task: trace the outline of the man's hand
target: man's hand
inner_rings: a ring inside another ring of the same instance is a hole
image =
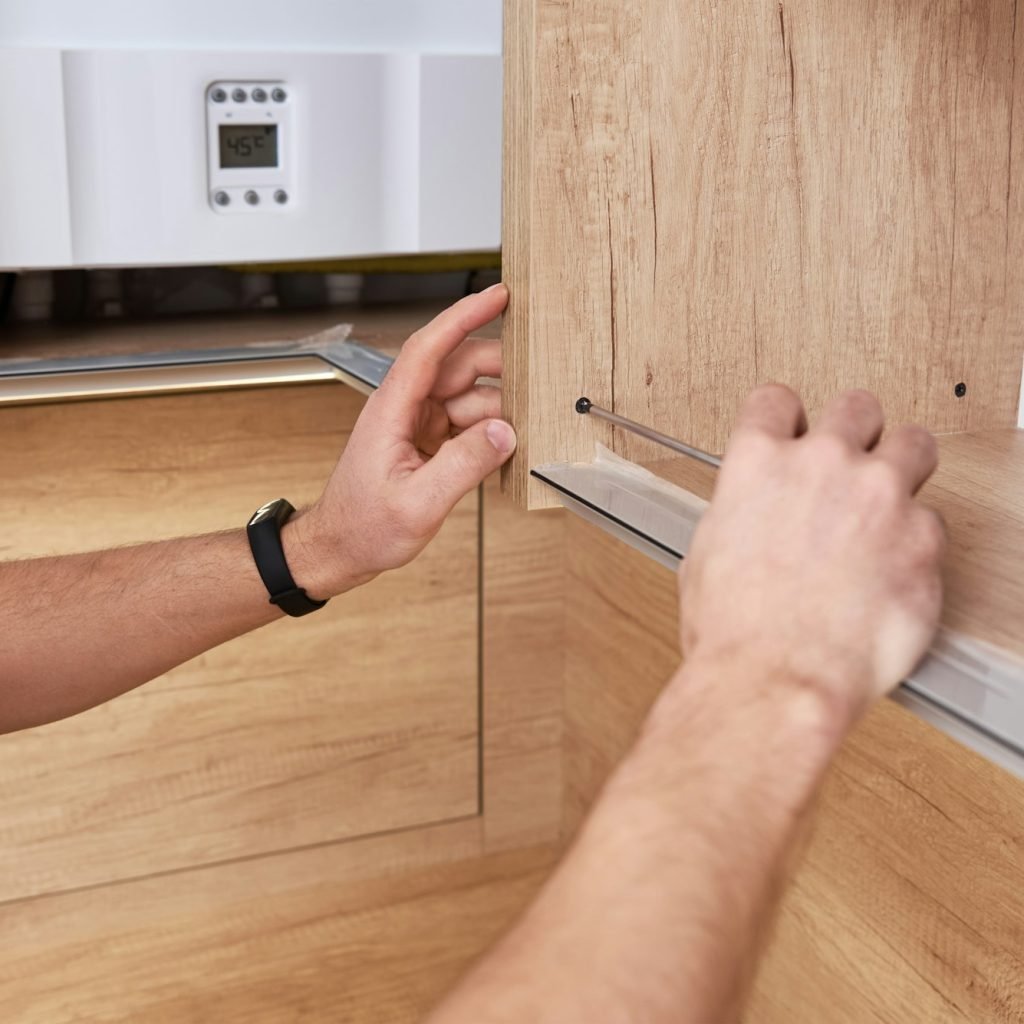
[[[535,903],[498,947],[480,963],[431,1018],[431,1024],[557,1024],[569,1021],[723,1022],[739,1020],[761,948],[831,758],[858,713],[910,671],[933,635],[940,608],[939,558],[944,535],[938,520],[912,498],[936,466],[936,443],[926,431],[903,427],[880,442],[883,414],[871,395],[854,391],[832,403],[808,433],[802,405],[789,389],[768,386],[753,393],[740,415],[710,508],[700,526],[682,576],[682,641],[687,660],[661,695],[632,751],[609,780],[568,855]]]
[[[409,339],[378,391],[369,398],[337,466],[316,505],[286,527],[283,543],[296,580],[316,599],[332,596],[412,560],[438,531],[454,505],[510,457],[517,443],[512,427],[500,419],[500,390],[477,382],[479,377],[500,377],[501,354],[499,341],[466,340],[467,335],[496,318],[507,304],[508,290],[501,284],[458,302]]]
[[[843,732],[873,701],[897,685],[916,665],[936,631],[941,605],[940,559],[945,533],[937,516],[913,498],[938,464],[935,439],[922,428],[902,427],[881,440],[884,414],[874,396],[862,391],[849,391],[829,405],[809,431],[801,401],[788,388],[772,385],[755,390],[741,410],[711,505],[698,530],[681,575],[682,648],[689,662],[730,667],[730,678],[745,677],[758,686],[794,685],[823,695]]]
[[[17,642],[0,646],[0,733],[36,725],[82,711],[126,691],[215,646],[280,617],[281,610],[269,603],[242,529],[228,532],[79,555],[0,564],[0,620]],[[317,505],[285,525],[281,539],[295,579],[313,598],[329,597],[412,559],[437,531],[454,505],[508,458],[516,445],[512,428],[501,420],[498,388],[477,386],[477,378],[501,374],[499,342],[466,341],[466,335],[497,317],[507,304],[507,291],[501,286],[460,301],[409,340],[380,389],[369,400]]]

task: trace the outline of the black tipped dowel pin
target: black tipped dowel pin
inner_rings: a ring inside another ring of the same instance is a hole
[[[721,466],[721,458],[680,441],[658,431],[595,405],[586,397],[580,397],[575,404],[576,413],[593,415],[623,429],[661,445],[671,450],[717,468]]]

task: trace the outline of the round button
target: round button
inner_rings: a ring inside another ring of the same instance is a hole
[[[255,206],[259,203],[260,199],[259,194],[253,190],[249,190],[244,194],[244,198],[247,204]]]
[[[274,101],[279,103],[284,102],[287,98],[287,93],[282,87],[275,87],[272,91],[271,95]]]
[[[257,87],[252,90],[251,97],[254,102],[262,103],[267,101],[267,94],[264,89]]]
[[[230,197],[228,193],[222,190],[216,192],[214,195],[214,200],[217,205],[222,206],[227,206],[230,202]]]
[[[274,200],[279,204],[285,204],[288,200],[288,195],[286,191],[282,189],[279,189],[274,192]]]
[[[213,102],[222,103],[226,101],[227,97],[227,93],[223,88],[217,87],[211,91],[210,96]]]
[[[248,96],[245,90],[241,88],[235,88],[232,92],[232,98],[235,102],[240,103],[247,101]]]

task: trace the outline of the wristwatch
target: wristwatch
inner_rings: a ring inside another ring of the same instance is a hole
[[[328,601],[311,599],[302,588],[296,585],[285,558],[280,535],[281,528],[296,509],[286,500],[281,497],[260,507],[251,518],[246,527],[249,544],[260,576],[270,596],[270,603],[279,607],[290,616],[299,617],[323,607]]]

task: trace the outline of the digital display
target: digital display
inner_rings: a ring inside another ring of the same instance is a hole
[[[265,125],[219,124],[219,134],[220,168],[265,168],[278,166],[278,128],[276,124]]]

